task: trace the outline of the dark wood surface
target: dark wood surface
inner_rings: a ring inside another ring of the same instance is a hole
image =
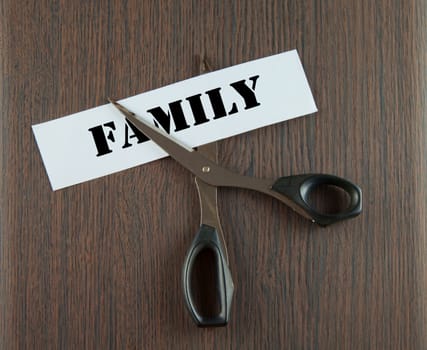
[[[5,0],[0,3],[1,203],[0,349],[427,349],[426,140],[427,3],[423,0],[405,1],[307,1],[240,1],[230,2],[176,1],[42,1]],[[222,141],[219,146],[221,164],[248,175],[269,177],[308,172],[327,172],[348,178],[361,185],[364,192],[364,210],[361,217],[325,228],[315,226],[271,198],[249,191],[230,189],[220,191],[220,209],[236,288],[230,323],[225,329],[197,329],[185,310],[181,288],[181,267],[186,251],[199,225],[198,198],[191,174],[169,158],[52,193],[30,126],[104,103],[107,96],[122,98],[196,75],[195,55],[205,52],[217,69],[295,48],[298,50],[319,109],[317,114],[268,127]]]

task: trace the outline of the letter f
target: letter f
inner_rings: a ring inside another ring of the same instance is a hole
[[[112,152],[113,151],[109,148],[107,139],[111,141],[111,142],[115,142],[115,140],[112,129],[113,130],[117,130],[113,121],[106,123],[105,124],[96,126],[89,129],[88,129],[92,134],[98,153],[96,156],[98,157]],[[107,127],[111,129],[106,137],[103,127]]]

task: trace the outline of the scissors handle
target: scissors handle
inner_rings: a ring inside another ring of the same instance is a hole
[[[224,326],[228,323],[232,298],[234,290],[234,286],[229,268],[228,267],[227,260],[216,228],[205,224],[202,224],[188,251],[183,268],[183,286],[186,305],[190,313],[196,324],[200,327],[207,327]],[[207,276],[216,278],[216,284],[214,292],[216,300],[213,301],[219,304],[219,312],[215,315],[207,315],[203,313],[197,305],[193,292],[192,283],[192,276],[196,267],[198,258],[204,250],[209,250],[214,255],[215,265],[215,269],[214,276]]]
[[[351,218],[360,214],[362,209],[362,191],[357,185],[343,178],[327,174],[305,174],[303,175],[298,175],[282,177],[275,181],[271,188],[271,190],[279,193],[289,198],[298,207],[294,209],[304,214],[318,224],[324,226],[343,220]],[[309,198],[313,191],[322,185],[325,185],[343,190],[349,196],[349,203],[347,207],[336,213],[322,213],[311,205]]]

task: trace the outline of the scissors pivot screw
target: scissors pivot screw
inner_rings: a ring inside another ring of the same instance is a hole
[[[202,172],[205,173],[209,173],[211,169],[210,168],[209,166],[203,166],[202,168]]]

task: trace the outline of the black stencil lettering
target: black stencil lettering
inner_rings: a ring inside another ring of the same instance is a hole
[[[138,144],[145,142],[149,140],[149,138],[145,136],[142,132],[135,127],[130,121],[126,119],[127,124],[125,126],[125,143],[122,147],[123,149],[132,146],[132,145],[129,141],[129,139],[135,138],[138,140],[137,143]],[[134,135],[129,135],[129,127],[132,131]]]
[[[115,142],[114,135],[112,131],[113,130],[116,130],[114,122],[111,121],[111,122],[104,123],[106,124],[96,126],[89,129],[88,129],[92,134],[93,139],[98,152],[97,157],[102,156],[104,155],[112,152],[113,151],[109,148],[107,139],[111,141],[111,142]],[[106,137],[103,126],[108,127],[111,129]]]
[[[245,83],[246,80],[237,81],[237,82],[229,84],[241,95],[241,96],[244,100],[245,104],[245,109],[249,109],[260,105],[260,104],[257,100],[254,91],[256,86],[256,82],[259,77],[259,75],[248,78],[252,81],[252,88],[248,87]]]
[[[213,119],[217,119],[223,117],[227,115],[222,98],[220,94],[220,92],[221,88],[218,88],[207,91],[206,92],[209,98],[215,115]]]
[[[185,99],[189,101],[192,110],[195,122],[194,125],[197,125],[205,123],[209,121],[206,116],[200,97],[201,97],[201,94],[196,94],[198,95],[191,96]]]
[[[182,108],[181,104],[182,100],[180,100],[169,103],[169,109],[166,113],[161,107],[156,107],[146,111],[152,114],[154,118],[154,122],[157,127],[159,127],[159,123],[165,131],[170,135],[170,122],[171,114],[175,124],[175,131],[178,131],[189,128],[189,126],[186,121]]]

